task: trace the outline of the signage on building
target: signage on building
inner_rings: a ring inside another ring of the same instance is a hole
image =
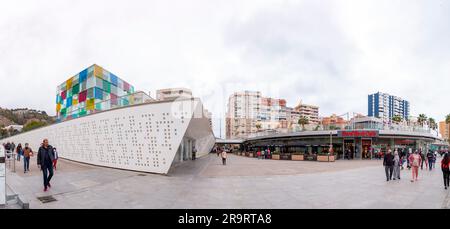
[[[341,137],[361,137],[374,138],[379,136],[379,131],[375,131],[371,130],[369,131],[338,131],[338,136]]]
[[[408,139],[398,140],[396,138],[395,143],[397,145],[410,145],[415,144],[415,141],[413,140],[406,140]]]
[[[5,152],[2,146],[0,146],[0,205],[5,205],[6,203],[6,181],[5,177],[6,173],[5,162]]]

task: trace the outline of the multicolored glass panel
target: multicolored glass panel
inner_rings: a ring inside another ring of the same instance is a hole
[[[112,73],[99,66],[94,64],[80,72],[76,75],[70,78],[57,87],[56,100],[56,105],[57,117],[59,121],[76,118],[100,111],[109,109],[120,106],[126,106],[130,104],[133,104],[128,95],[130,95],[135,92],[134,87],[127,82],[121,79]]]

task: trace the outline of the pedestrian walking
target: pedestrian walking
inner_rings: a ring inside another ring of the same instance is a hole
[[[406,159],[407,163],[407,167],[409,171],[411,169],[410,160],[409,159],[412,154],[412,149],[410,148],[409,147]]]
[[[46,192],[50,186],[51,189],[51,185],[50,183],[51,179],[53,176],[53,163],[52,163],[54,159],[53,152],[53,147],[49,144],[48,139],[44,139],[42,145],[38,150],[37,163],[43,173],[43,176],[44,192]]]
[[[408,159],[412,168],[412,177],[411,182],[417,181],[418,179],[418,174],[419,166],[421,165],[422,161],[421,155],[420,157],[418,150],[417,152],[417,149],[413,155],[412,153]]]
[[[17,159],[17,161],[20,161],[23,151],[21,143],[19,143],[16,149]]]
[[[29,164],[30,158],[33,154],[33,152],[31,148],[30,148],[28,143],[25,143],[25,147],[23,151],[24,153],[23,152],[24,160],[24,173],[31,171],[29,169]]]
[[[433,154],[433,168],[436,168],[436,163],[438,154],[436,150]]]
[[[265,158],[266,156],[266,150],[262,150],[261,153],[262,160],[263,159],[267,159]]]
[[[428,151],[427,155],[428,165],[429,170],[431,171],[433,167],[433,162],[434,156],[432,152],[433,151]]]
[[[220,147],[216,148],[216,152],[218,158],[220,154],[220,148],[218,148]]]
[[[392,179],[396,180],[396,179],[400,180],[400,167],[402,163],[402,159],[401,159],[397,150],[394,153],[394,176],[393,174],[394,178]]]
[[[59,158],[58,152],[56,148],[53,148],[53,154],[54,158],[52,162],[53,162],[53,167],[55,171],[56,169],[57,161]],[[192,156],[194,157],[194,155]],[[192,159],[194,160],[196,159]]]
[[[426,169],[428,168],[427,163],[427,159],[426,161],[425,155],[420,148],[419,153],[419,154],[421,158],[421,161],[420,166],[422,171],[423,169],[423,165],[425,164]]]
[[[10,145],[10,152],[13,153],[15,152],[16,146],[13,141]]]
[[[227,154],[226,150],[223,150],[221,154],[222,160],[223,165],[226,165]]]
[[[391,150],[387,150],[389,151],[384,155],[383,166],[385,167],[386,179],[388,181],[390,181],[392,179],[393,171],[394,159],[392,153],[391,155]]]
[[[441,167],[443,174],[444,184],[444,188],[447,189],[448,189],[450,180],[450,169],[449,171],[450,163],[450,159],[448,155],[448,153],[446,153],[445,155],[444,153],[443,159],[441,161]]]

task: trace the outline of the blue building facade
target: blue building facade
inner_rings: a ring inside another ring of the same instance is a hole
[[[395,116],[399,116],[406,120],[410,117],[410,103],[402,98],[384,93],[378,92],[368,96],[368,117],[376,117],[381,118],[387,120],[391,120]]]

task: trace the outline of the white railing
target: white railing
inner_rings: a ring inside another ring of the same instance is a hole
[[[372,124],[356,124],[352,126],[347,126],[344,128],[331,128],[327,127],[319,126],[319,128],[307,129],[303,130],[301,129],[279,129],[254,133],[248,135],[248,138],[267,136],[279,134],[301,133],[307,131],[319,131],[342,130],[379,130],[394,131],[398,131],[416,133],[432,134],[433,135],[438,136],[438,131],[430,128],[419,126],[408,126],[392,125],[388,125],[378,124],[380,125]]]

